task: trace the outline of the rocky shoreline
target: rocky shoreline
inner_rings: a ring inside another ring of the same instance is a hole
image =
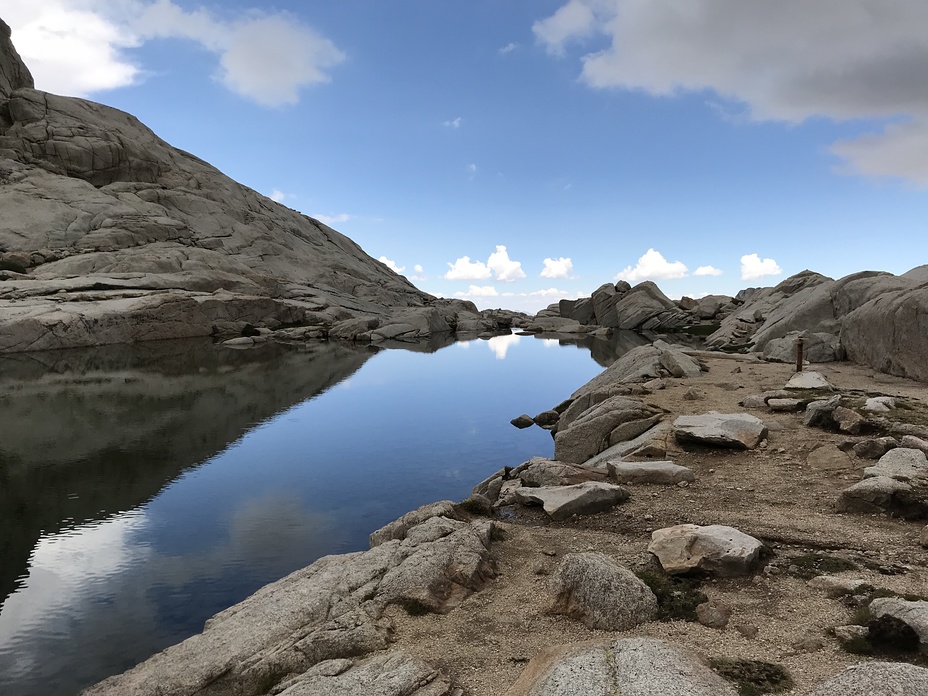
[[[664,693],[913,694],[928,690],[925,655],[928,578],[924,521],[928,516],[928,406],[923,385],[847,363],[823,364],[794,376],[792,367],[748,355],[710,354],[661,343],[635,348],[554,409],[556,460],[538,458],[501,471],[476,486],[472,497],[459,503],[443,501],[415,510],[372,534],[370,551],[325,557],[213,617],[199,634],[84,692],[90,696],[106,694],[325,694],[431,695]]]

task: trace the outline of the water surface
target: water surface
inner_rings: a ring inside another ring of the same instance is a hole
[[[420,505],[440,499],[462,500],[476,483],[503,466],[514,466],[534,455],[551,456],[553,439],[539,427],[517,432],[507,421],[523,412],[533,414],[556,405],[617,355],[643,340],[628,335],[608,343],[585,340],[585,347],[527,337],[504,336],[449,345],[445,340],[393,351],[322,343],[294,349],[274,345],[238,352],[196,340],[0,358],[0,671],[0,694],[11,696],[69,695],[201,630],[206,619],[270,582],[327,554],[365,549],[370,531]]]

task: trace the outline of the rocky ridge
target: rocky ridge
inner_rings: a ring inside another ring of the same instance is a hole
[[[169,145],[131,115],[97,103],[38,91],[11,41],[9,26],[0,24],[0,352],[32,351],[171,338],[254,334],[255,329],[283,330],[282,341],[324,337],[377,342],[420,340],[442,332],[475,334],[511,326],[513,314],[481,314],[471,302],[435,299],[366,254],[354,242],[324,224],[277,203],[232,180],[199,158]]]
[[[597,419],[603,426],[587,437],[602,444],[567,461],[539,457],[487,477],[463,503],[445,501],[419,508],[371,535],[370,551],[323,558],[210,620],[202,633],[89,690],[89,694],[369,694],[386,695],[693,694],[777,693],[800,695],[923,693],[928,682],[924,655],[928,622],[928,569],[923,528],[928,515],[928,404],[919,384],[847,364],[819,366],[812,379],[796,380],[791,366],[763,361],[757,355],[712,355],[662,343],[636,348],[539,420],[559,439]],[[885,479],[910,488],[902,499],[873,497],[865,510],[843,508],[846,490],[862,481]],[[621,426],[640,417],[657,420],[640,434]],[[665,365],[690,365],[697,368],[676,378]],[[737,434],[734,443],[719,439],[718,431]],[[796,402],[789,410],[774,408],[782,401]],[[745,436],[745,423],[762,425]]]

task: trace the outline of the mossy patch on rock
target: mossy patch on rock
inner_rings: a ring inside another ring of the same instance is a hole
[[[756,660],[735,660],[724,658],[714,658],[709,660],[710,666],[720,675],[737,686],[741,696],[758,696],[762,694],[776,693],[788,690],[793,687],[793,681],[788,671],[780,665]]]
[[[789,560],[792,575],[805,579],[810,579],[816,576],[858,569],[858,565],[847,559],[813,552],[800,555]]]
[[[667,621],[674,620],[697,621],[696,606],[708,601],[708,597],[700,590],[701,580],[695,578],[670,576],[660,571],[654,570],[643,570],[635,572],[636,576],[649,587],[656,597],[658,602],[658,620]]]

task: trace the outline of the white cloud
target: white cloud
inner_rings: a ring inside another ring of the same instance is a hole
[[[710,265],[698,267],[693,273],[694,276],[721,276],[723,273],[723,271]]]
[[[541,277],[554,279],[557,278],[569,278],[573,270],[573,266],[571,258],[561,257],[557,259],[547,258],[543,259],[544,267],[540,274]]]
[[[767,258],[761,260],[758,254],[754,253],[749,255],[745,255],[741,257],[741,280],[748,280],[756,279],[768,276],[780,275],[783,271],[773,259]]]
[[[332,216],[324,215],[314,215],[313,218],[329,226],[332,226],[339,223],[346,222],[351,219],[351,215],[344,213],[343,213]]]
[[[402,274],[405,270],[405,266],[397,266],[396,262],[390,259],[385,256],[380,256],[377,260],[384,264],[397,274]]]
[[[422,265],[418,264],[417,263],[414,267],[414,271],[417,273],[423,273],[424,269]]]
[[[581,39],[593,33],[596,28],[596,17],[591,6],[592,2],[581,0],[570,0],[566,4],[557,10],[552,16],[534,23],[532,29],[536,37],[545,47],[548,52],[557,55],[563,55],[565,43],[571,40]]]
[[[477,165],[473,163],[467,165],[467,171],[471,178],[477,173],[478,169]]]
[[[101,0],[9,0],[3,15],[14,31],[17,48],[33,72],[39,89],[79,96],[136,83],[144,71],[123,54],[123,49],[140,46],[151,39],[190,39],[218,57],[216,79],[233,92],[262,105],[274,107],[298,102],[301,88],[330,81],[328,70],[344,60],[344,54],[330,41],[289,13],[251,10],[234,17],[220,17],[205,9],[188,11],[169,0],[123,0],[116,2]]]
[[[499,53],[503,55],[510,53],[518,48],[519,48],[519,43],[511,42],[499,49]]]
[[[506,246],[502,245],[497,245],[494,253],[490,255],[486,266],[495,273],[495,279],[502,282],[511,282],[527,277],[521,267],[521,262],[510,260]]]
[[[459,129],[462,123],[462,117],[457,117],[452,120],[447,120],[443,122],[443,126],[448,127],[454,129]]]
[[[428,280],[423,267],[421,264],[415,264],[413,268],[415,274],[409,276],[409,280],[422,282]]]
[[[274,189],[269,197],[274,201],[280,203],[288,196],[280,190]]]
[[[497,360],[504,360],[510,348],[515,345],[520,341],[520,337],[514,334],[503,335],[495,336],[487,340],[487,344],[490,349],[496,356]]]
[[[459,292],[455,293],[455,296],[460,297],[495,297],[499,295],[498,291],[492,286],[483,286],[469,285],[467,292]]]
[[[860,174],[899,176],[924,184],[928,181],[928,158],[923,156],[928,130],[928,84],[924,67],[928,62],[928,3],[905,0],[829,0],[778,2],[763,0],[687,0],[684,11],[674,3],[639,0],[569,0],[549,18],[534,23],[535,34],[551,53],[562,53],[569,42],[600,33],[607,38],[607,48],[582,56],[582,80],[592,87],[639,90],[658,97],[709,90],[722,100],[746,107],[745,116],[756,121],[771,120],[798,123],[817,116],[838,120],[885,118],[892,122],[885,130],[833,145],[832,152],[846,160],[846,170]]]
[[[682,278],[687,275],[688,269],[681,261],[669,262],[657,251],[652,248],[639,258],[635,267],[628,266],[616,276],[616,280],[624,280],[633,283],[645,280],[672,279]]]
[[[444,278],[448,280],[481,280],[490,278],[491,274],[491,270],[482,262],[471,262],[469,255],[459,258],[453,263],[448,263],[450,270],[444,274]]]

